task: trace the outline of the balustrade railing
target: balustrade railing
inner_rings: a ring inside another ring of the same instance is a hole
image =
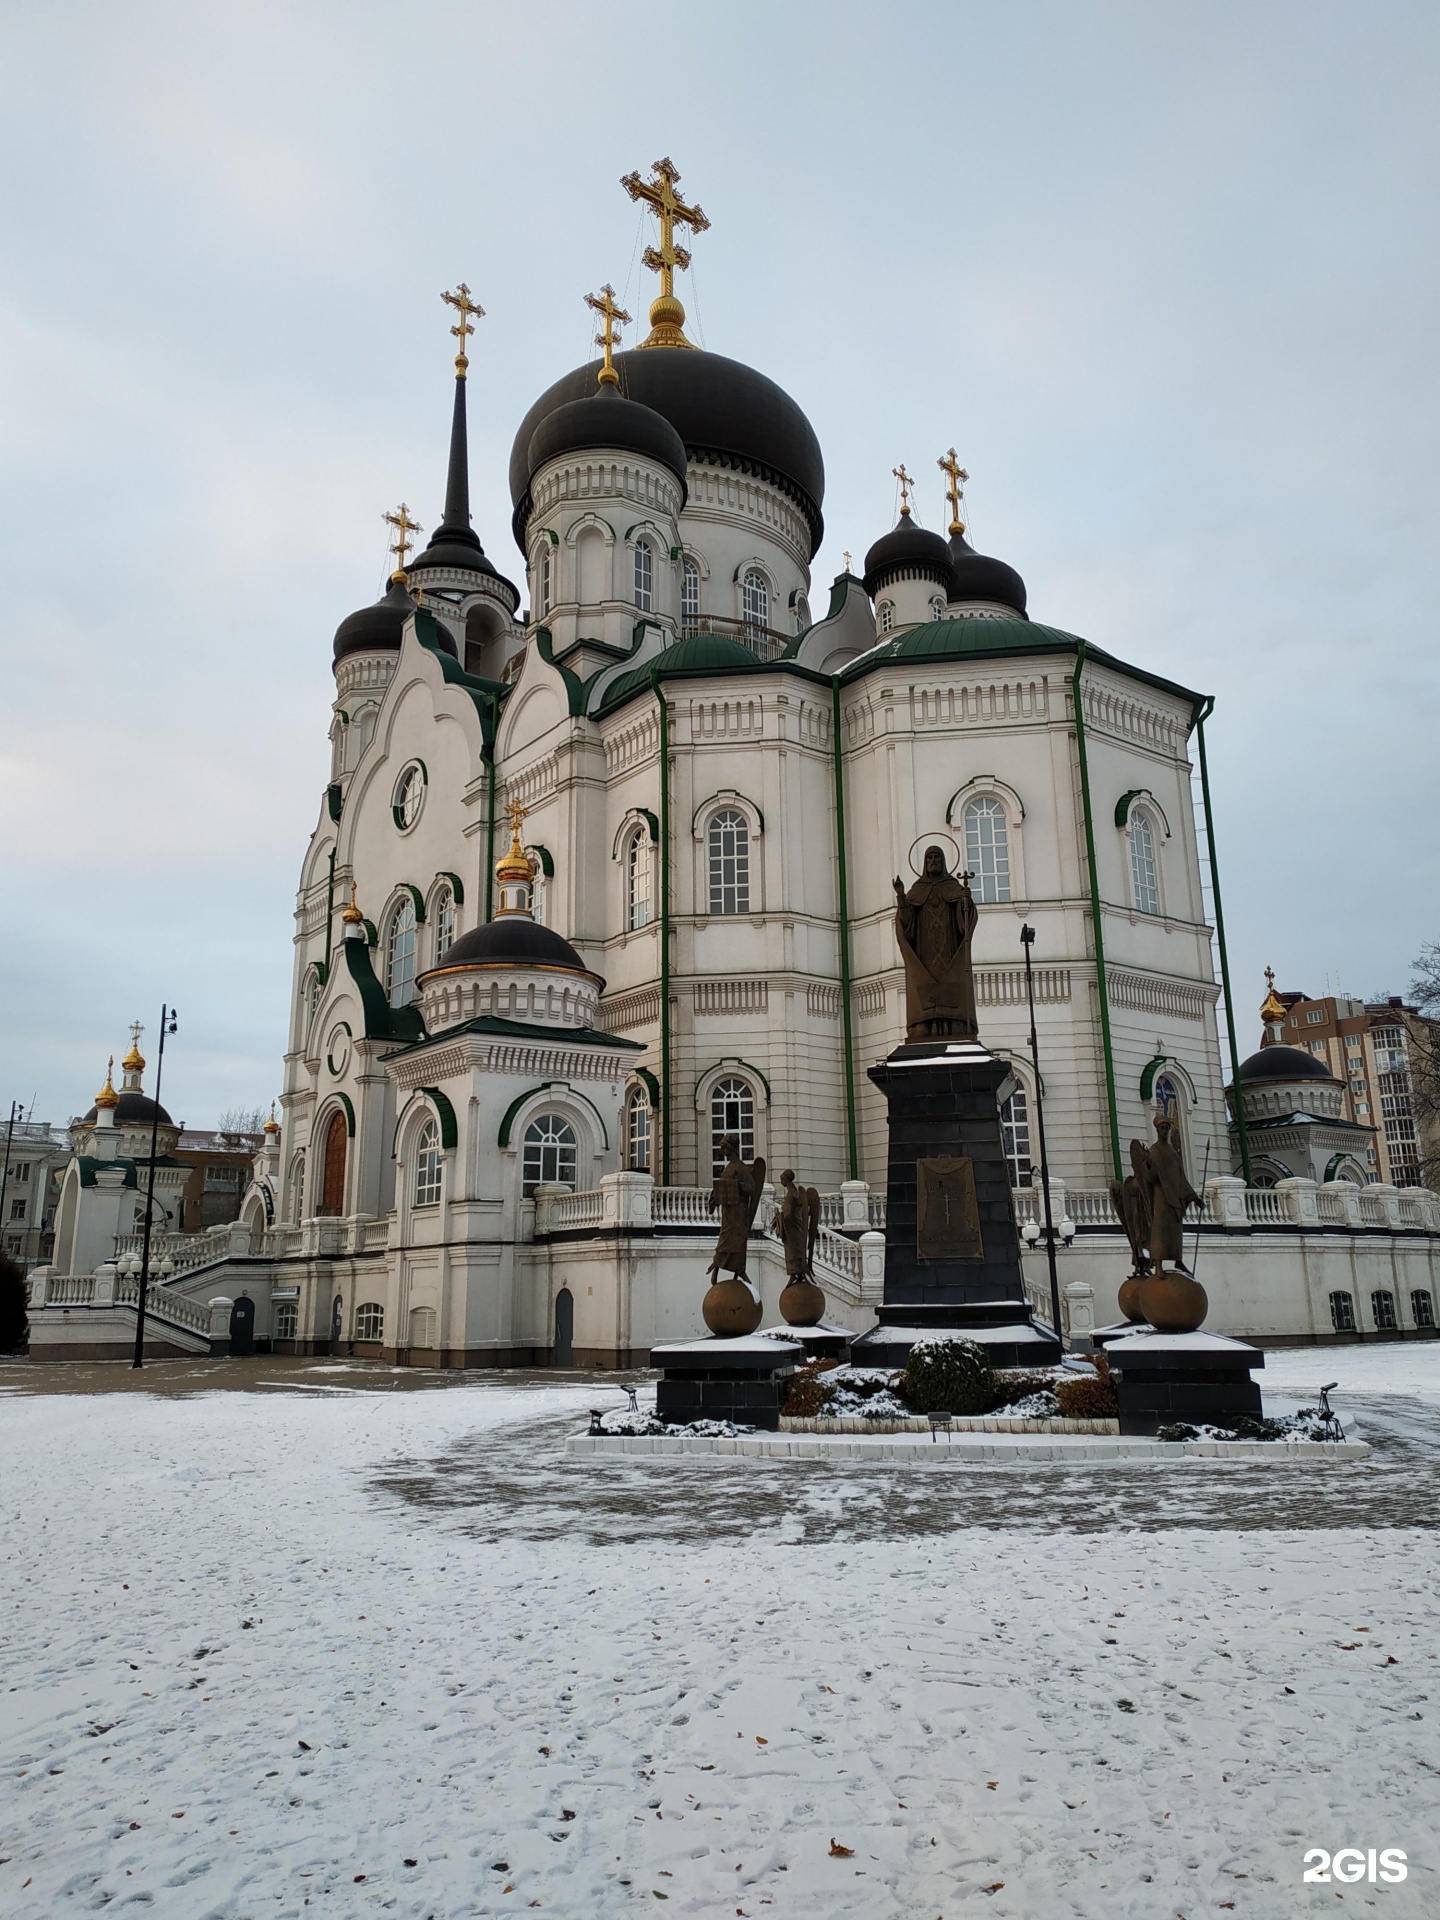
[[[96,1284],[94,1275],[50,1277],[46,1287],[46,1305],[88,1305],[92,1301]]]
[[[710,1226],[715,1224],[716,1216],[708,1210],[708,1189],[656,1186],[652,1195],[652,1218],[655,1226],[703,1225]]]
[[[209,1334],[209,1309],[162,1288],[146,1288],[146,1315],[198,1333]],[[118,1304],[138,1305],[139,1279],[117,1275],[114,1298]]]
[[[737,641],[766,661],[777,658],[787,648],[794,636],[746,620],[703,614],[698,614],[682,619],[681,638],[699,634],[718,634]]]
[[[1317,1216],[1322,1223],[1345,1225],[1348,1219],[1344,1192],[1334,1185],[1318,1187],[1315,1194]],[[1357,1189],[1349,1188],[1348,1192],[1355,1193]]]
[[[1245,1204],[1247,1220],[1253,1224],[1290,1224],[1284,1197],[1275,1189],[1245,1189]]]
[[[603,1220],[603,1191],[598,1189],[575,1192],[537,1196],[536,1232],[570,1231],[601,1225]]]
[[[1362,1223],[1383,1226],[1388,1224],[1386,1205],[1384,1196],[1360,1189],[1359,1194],[1359,1215]]]

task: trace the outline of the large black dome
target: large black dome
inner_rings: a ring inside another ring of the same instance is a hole
[[[452,943],[433,972],[437,973],[465,967],[504,966],[543,966],[586,974],[590,973],[574,948],[555,931],[519,914],[507,914],[471,930]]]
[[[691,459],[720,458],[779,483],[796,499],[810,525],[813,552],[823,535],[824,466],[819,443],[810,423],[795,401],[764,374],[733,360],[697,349],[652,348],[628,350],[614,357],[624,396],[664,416],[675,429]],[[593,362],[567,373],[536,400],[520,423],[513,445],[509,473],[516,540],[522,549],[533,468],[529,460],[532,437],[543,419],[567,403],[593,395],[597,370]]]
[[[653,409],[622,397],[615,387],[607,384],[583,398],[567,402],[543,417],[530,438],[527,455],[528,474],[532,477],[549,461],[582,450],[610,448],[637,453],[671,471],[685,490],[687,465],[685,445],[668,420]]]
[[[417,606],[402,582],[392,579],[386,591],[378,601],[349,615],[338,627],[334,636],[333,655],[335,663],[352,654],[369,651],[399,651],[406,620]]]
[[[1016,570],[1003,561],[978,554],[965,539],[963,533],[950,536],[949,549],[955,581],[952,599],[959,603],[976,601],[1002,604],[1010,608],[1022,617],[1028,618],[1025,611],[1027,598],[1025,583]]]
[[[1281,1044],[1263,1048],[1242,1062],[1239,1069],[1241,1083],[1311,1079],[1331,1081],[1336,1078],[1324,1062],[1308,1052],[1298,1048]]]
[[[918,525],[908,512],[903,512],[896,527],[872,545],[865,557],[864,588],[871,597],[889,582],[908,573],[920,570],[950,591],[954,578],[949,549],[941,536]]]
[[[113,1109],[116,1127],[152,1125],[158,1113],[159,1126],[172,1128],[174,1124],[167,1110],[158,1106],[149,1096],[134,1090],[119,1092],[117,1106]],[[98,1116],[98,1108],[92,1105],[81,1121],[81,1125],[94,1126]]]

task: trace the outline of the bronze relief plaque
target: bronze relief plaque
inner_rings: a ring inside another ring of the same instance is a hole
[[[969,1158],[947,1157],[924,1158],[917,1162],[917,1257],[921,1260],[983,1259],[984,1255],[973,1163]]]

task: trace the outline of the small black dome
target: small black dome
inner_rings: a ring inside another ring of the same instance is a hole
[[[802,409],[772,379],[741,363],[700,349],[630,349],[613,357],[625,397],[662,415],[671,424],[691,459],[718,458],[775,481],[796,499],[811,529],[813,554],[823,535],[824,464],[818,440]],[[568,402],[594,396],[596,369],[593,362],[565,374],[534,402],[516,432],[509,469],[515,536],[521,548],[530,505],[532,437],[541,421]]]
[[[1000,560],[980,555],[971,547],[962,534],[952,534],[948,549],[956,582],[951,598],[956,602],[982,601],[1004,605],[1025,617],[1027,595],[1024,581],[1015,569]]]
[[[121,1091],[118,1096],[118,1105],[113,1109],[116,1127],[151,1125],[157,1116],[162,1127],[173,1127],[174,1123],[166,1110],[159,1106],[148,1096],[136,1091]],[[98,1116],[98,1108],[93,1105],[84,1116],[80,1124],[93,1126]]]
[[[501,575],[486,556],[477,536],[469,529],[446,528],[441,526],[423,552],[407,563],[411,574],[430,568],[441,568],[478,573],[494,580],[507,589],[514,606],[518,606],[520,595],[514,584]]]
[[[685,447],[669,420],[651,408],[622,397],[614,385],[604,385],[589,396],[567,402],[543,418],[531,436],[527,452],[527,467],[532,478],[547,462],[576,451],[610,448],[633,452],[670,470],[685,491],[687,463]]]
[[[911,570],[919,570],[946,588],[948,594],[953,585],[953,571],[949,549],[941,536],[919,526],[908,512],[902,514],[897,526],[869,548],[865,561],[864,588],[871,597],[892,580]]]
[[[386,591],[378,601],[349,615],[336,630],[333,646],[333,657],[337,663],[348,655],[368,651],[398,651],[402,641],[405,621],[415,609],[415,603],[403,583],[392,579]]]
[[[461,967],[542,965],[582,973],[589,972],[575,949],[555,931],[519,914],[507,914],[473,929],[452,943],[434,973]]]
[[[1239,1069],[1241,1083],[1299,1080],[1305,1079],[1333,1081],[1335,1077],[1324,1062],[1307,1051],[1281,1044],[1263,1048],[1242,1062]]]

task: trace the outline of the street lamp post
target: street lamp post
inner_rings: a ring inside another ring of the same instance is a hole
[[[1046,1240],[1053,1322],[1057,1342],[1064,1348],[1055,1244],[1056,1234],[1053,1219],[1043,1113],[1043,1098],[1038,1052],[1032,962],[1032,949],[1035,938],[1035,930],[1027,924],[1022,926],[1020,937],[1023,946],[1030,1026],[1029,1035],[1030,1052],[1035,1078],[1036,1115]]]
[[[162,1004],[159,1044],[157,1057],[145,1215],[142,1232],[142,1245],[138,1283],[137,1320],[133,1368],[142,1368],[144,1363],[144,1320],[149,1274],[160,1107],[160,1098],[164,1048],[166,1036],[176,1031],[177,1020],[175,1010]]]
[[[12,1100],[6,1135],[3,1170],[0,1174],[0,1221],[4,1220],[4,1208],[8,1187],[14,1127],[18,1118],[23,1121],[25,1117],[24,1107],[21,1103]]]

